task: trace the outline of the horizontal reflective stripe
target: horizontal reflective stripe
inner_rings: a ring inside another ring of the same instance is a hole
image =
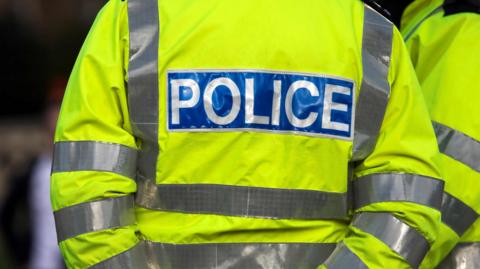
[[[102,263],[101,266],[94,266],[93,269],[112,269],[163,268],[186,269],[259,269],[286,268],[315,268],[324,262],[334,249],[336,244],[332,243],[240,243],[182,244],[166,244],[150,242],[146,241],[131,250],[110,259]],[[142,262],[137,260],[144,258],[147,262]],[[129,262],[128,258],[134,260]],[[141,251],[145,253],[137,253]]]
[[[433,126],[436,134],[439,147],[440,151],[444,154],[449,156],[458,161],[468,166],[474,170],[480,173],[480,142],[474,139],[459,131],[444,125],[437,122],[433,122]]]
[[[354,198],[355,208],[359,208],[374,203],[380,202],[397,201],[417,203],[441,210],[442,197],[444,182],[440,180],[428,177],[412,174],[392,174],[373,174],[361,177],[354,181]]]
[[[459,243],[441,263],[436,269],[476,269],[480,268],[480,242],[473,243]]]
[[[54,152],[54,159],[52,168],[52,172],[93,171],[102,171],[116,173],[134,179],[136,173],[137,151],[134,149],[123,145],[93,141],[74,141],[70,142],[59,142],[55,143]]]
[[[381,213],[363,212],[354,217],[353,226],[363,231],[371,234],[383,242],[394,251],[405,259],[413,268],[417,268],[428,251],[430,247],[428,242],[420,233],[392,215],[388,213]]]
[[[84,203],[64,208],[54,212],[57,234],[58,240],[59,242],[81,234],[130,225],[135,224],[134,199],[132,195]]]
[[[390,94],[390,85],[388,81],[388,76],[391,56],[393,35],[393,24],[380,14],[367,5],[365,5],[364,12],[362,55],[363,77],[355,114],[355,127],[353,149],[353,161],[361,160],[365,158],[370,154],[374,147],[383,121]]]
[[[333,193],[317,191],[250,187],[221,185],[200,184],[158,185],[149,180],[139,180],[138,183],[136,204],[149,209],[167,211],[181,212],[197,214],[212,214],[232,216],[283,219],[347,219],[347,193]]]
[[[466,231],[476,220],[479,216],[474,210],[460,200],[449,194],[445,192],[443,195],[442,206],[442,221],[453,230],[456,232],[460,238]]]
[[[132,248],[126,251],[88,268],[91,269],[160,269],[156,264],[152,263],[152,259],[149,255],[150,253],[148,247],[146,243],[142,241]]]
[[[359,257],[358,257],[352,252],[350,250],[343,242],[340,242],[332,254],[325,263],[326,269],[368,269],[368,268]]]

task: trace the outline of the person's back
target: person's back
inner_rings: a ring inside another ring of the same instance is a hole
[[[439,148],[442,153],[440,162],[446,183],[442,212],[441,238],[432,248],[421,268],[431,268],[439,265],[439,268],[480,268],[480,196],[478,187],[480,180],[480,107],[476,102],[480,97],[480,88],[476,80],[479,74],[480,66],[480,1],[458,0],[436,1],[418,0],[409,6],[404,15],[402,28],[425,98],[437,136]],[[451,250],[450,256],[440,263]]]
[[[408,268],[417,266],[430,243],[435,240],[442,186],[432,160],[436,153],[434,137],[413,71],[398,31],[383,17],[358,1],[231,1],[205,0],[199,1],[111,0],[101,12],[83,48],[71,77],[57,128],[52,197],[61,249],[70,268],[124,268],[315,268],[325,262],[328,268],[344,268],[347,264],[375,268]],[[354,165],[356,217],[352,228],[349,195],[349,171]],[[133,211],[133,192],[136,196],[135,215]],[[334,253],[335,244],[343,240]]]

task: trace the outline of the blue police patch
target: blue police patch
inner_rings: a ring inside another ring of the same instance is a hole
[[[345,79],[312,74],[254,70],[177,70],[168,72],[167,82],[168,102],[168,131],[194,132],[245,131],[257,131],[279,133],[293,133],[310,136],[322,136],[333,137],[351,140],[354,117],[354,108],[355,86],[353,81]]]

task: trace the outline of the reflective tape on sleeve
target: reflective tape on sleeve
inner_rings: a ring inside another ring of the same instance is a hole
[[[133,179],[135,178],[137,157],[137,150],[123,145],[117,144],[94,141],[73,141],[71,142],[56,142],[54,148],[54,157],[52,169],[52,173],[61,172],[86,171],[100,171],[116,173]]]
[[[95,269],[135,269],[139,268],[158,269],[163,268],[186,269],[219,269],[282,268],[314,268],[323,263],[327,257],[331,254],[334,249],[336,244],[332,243],[220,243],[198,244],[172,244],[156,243],[147,241],[128,251],[105,261],[92,267]]]
[[[347,219],[348,206],[346,193],[336,193],[306,190],[281,189],[237,186],[224,185],[202,184],[157,185],[149,180],[139,180],[136,203],[143,207],[154,210],[181,212],[196,214],[212,214],[232,216],[283,219]]]
[[[440,180],[428,177],[412,174],[387,173],[385,174],[373,174],[361,177],[354,181],[354,197],[355,208],[359,208],[373,203],[394,201],[411,202],[431,207],[440,210],[441,206],[444,182]]]
[[[480,268],[480,242],[474,242],[472,243],[459,243],[454,249],[441,263],[436,269],[475,269]]]
[[[159,151],[158,148],[158,113],[159,109],[158,62],[159,32],[159,27],[158,0],[128,0],[128,15],[130,38],[129,64],[128,71],[128,98],[130,119],[133,131],[135,137],[141,140],[142,144],[138,158],[138,171],[141,175],[154,180],[156,176],[156,164]]]
[[[445,192],[443,195],[442,206],[442,222],[444,223],[457,233],[460,238],[467,230],[476,220],[479,216],[476,211],[471,208],[460,200],[449,194]]]
[[[368,269],[368,268],[359,257],[358,257],[352,252],[350,250],[342,241],[337,247],[332,254],[325,263],[326,269]]]
[[[352,224],[355,227],[374,236],[406,260],[413,268],[417,268],[428,251],[430,247],[428,242],[420,233],[392,215],[388,213],[381,213],[363,212],[354,217]]]
[[[130,249],[106,260],[94,265],[88,268],[93,269],[160,269],[157,264],[153,261],[150,255],[149,245],[145,242],[142,241]]]
[[[433,126],[436,134],[440,152],[468,166],[474,170],[480,173],[480,142],[469,136],[459,131],[437,122],[433,122]]]
[[[133,195],[114,198],[90,202],[80,204],[64,208],[54,212],[58,242],[86,233],[93,232],[135,224],[134,201]]]
[[[391,22],[367,5],[365,5],[364,12],[362,55],[363,77],[361,88],[356,106],[355,125],[353,152],[353,161],[361,160],[365,158],[370,154],[374,147],[383,121],[390,94],[390,86],[388,81],[388,77],[392,47],[393,35],[393,26]]]

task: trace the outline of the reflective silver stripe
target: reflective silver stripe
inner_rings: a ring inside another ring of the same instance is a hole
[[[347,193],[333,193],[317,191],[266,188],[220,185],[202,184],[157,185],[149,180],[139,180],[138,183],[136,204],[149,209],[190,213],[197,214],[213,214],[233,216],[284,219],[347,219]]]
[[[153,264],[150,257],[149,246],[148,244],[142,241],[132,248],[126,251],[108,259],[88,268],[95,269],[160,269],[154,262]]]
[[[445,259],[436,269],[476,269],[480,268],[480,241],[475,243],[459,243],[455,248]]]
[[[277,268],[315,268],[324,262],[325,259],[331,254],[335,247],[335,244],[304,244],[298,243],[286,244],[264,243],[266,244],[254,243],[206,244],[182,245],[160,244],[151,243],[153,247],[153,252],[161,268],[190,269],[221,269],[225,268],[232,269],[260,268],[264,269]]]
[[[354,217],[352,224],[357,228],[363,231],[371,234],[383,242],[407,261],[413,268],[417,268],[428,251],[430,247],[428,241],[417,231],[404,223],[389,213],[378,213],[364,212]]]
[[[353,148],[353,161],[361,160],[368,156],[374,148],[383,120],[390,94],[390,86],[388,81],[388,77],[392,47],[393,33],[393,26],[391,22],[371,8],[365,5],[364,12],[364,18],[362,55],[363,77],[361,88],[356,106],[354,141]]]
[[[116,173],[134,179],[135,177],[137,153],[135,149],[123,145],[117,144],[93,141],[73,141],[71,142],[56,142],[54,148],[54,157],[52,169],[52,173],[59,172],[84,171],[102,171]]]
[[[413,174],[392,174],[373,174],[361,177],[354,181],[354,198],[355,208],[359,208],[373,203],[393,201],[400,201],[416,203],[428,206],[440,210],[442,201],[442,197],[444,182],[440,180]]]
[[[158,4],[156,0],[128,0],[128,16],[130,36],[130,55],[128,75],[128,98],[130,117],[134,135],[141,140],[142,144],[138,159],[138,172],[142,175],[150,179],[155,180],[156,176],[156,164],[158,153],[158,119],[159,103],[158,70],[159,26]]]
[[[444,223],[457,233],[460,238],[466,231],[476,220],[479,216],[476,211],[471,208],[460,200],[449,194],[445,192],[443,196],[442,205],[442,222]]]
[[[368,268],[359,257],[358,257],[352,252],[350,250],[342,241],[337,247],[332,254],[325,263],[326,269],[368,269]]]
[[[458,161],[468,166],[474,170],[480,173],[480,141],[478,141],[457,130],[451,128],[437,122],[433,122],[433,126],[436,134],[440,151],[444,154],[449,156]]]
[[[114,198],[84,203],[64,208],[54,212],[58,241],[60,242],[67,239],[81,234],[130,225],[135,224],[134,200],[133,196],[124,196],[122,197]]]
[[[324,262],[334,249],[336,244],[332,243],[238,243],[184,244],[166,244],[150,242],[144,242],[148,249],[141,249],[141,243],[140,247],[132,249],[133,255],[127,252],[112,258],[92,268],[97,269],[113,269],[162,268],[185,269],[250,269],[257,268],[261,269],[284,268],[315,268]],[[129,256],[135,259],[135,263],[128,260]],[[148,261],[146,262],[137,261],[141,258]],[[141,251],[145,253],[137,253]]]

